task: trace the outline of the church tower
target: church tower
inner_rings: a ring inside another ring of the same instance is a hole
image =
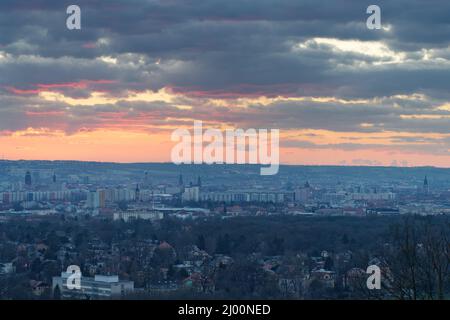
[[[140,201],[140,189],[138,184],[136,185],[135,194],[135,201],[138,202]]]

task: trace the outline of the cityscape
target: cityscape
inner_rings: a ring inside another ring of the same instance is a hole
[[[80,312],[83,319],[94,306],[128,317],[143,306],[145,316],[174,316],[184,320],[250,318],[277,319],[282,311],[301,317],[309,304],[313,315],[328,311],[337,318],[337,306],[344,309],[343,317],[373,315],[385,318],[385,306],[394,304],[415,314],[412,304],[402,307],[400,301],[450,301],[450,1],[425,0],[131,0],[0,0],[0,305],[13,306],[13,313],[24,310],[48,317],[54,305],[63,306],[63,313],[55,312],[59,319]],[[362,313],[354,311],[359,304],[368,306]],[[44,308],[22,308],[22,303]]]
[[[66,161],[0,161],[0,297],[5,298],[28,299],[175,299],[179,298],[328,299],[443,299],[449,295],[449,238],[450,186],[447,182],[450,170],[434,168],[282,166],[276,177],[259,176],[259,166],[243,165],[225,166],[156,164],[125,164]],[[371,265],[379,266],[382,271],[382,287],[378,290],[368,290],[366,286],[366,268]],[[410,267],[407,255],[403,266],[401,256],[413,253],[417,258],[414,283],[404,272]],[[71,289],[68,279],[73,274],[67,271],[70,266],[79,266],[81,289]],[[413,232],[415,243],[402,243],[409,232]],[[424,266],[431,256],[434,264],[422,274]],[[411,246],[412,253],[403,252],[403,245]]]

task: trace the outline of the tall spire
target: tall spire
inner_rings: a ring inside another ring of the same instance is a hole
[[[423,189],[424,193],[428,193],[429,192],[429,188],[427,176],[425,176],[423,184]]]
[[[140,193],[139,184],[136,185],[135,194],[135,199],[137,202],[140,201]]]

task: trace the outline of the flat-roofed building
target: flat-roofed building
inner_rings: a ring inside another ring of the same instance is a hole
[[[118,299],[134,291],[134,281],[129,281],[120,280],[117,275],[110,276],[100,275],[95,275],[95,278],[81,276],[79,288],[72,289],[67,286],[71,284],[69,279],[70,273],[62,272],[60,277],[53,277],[52,286],[53,293],[58,286],[62,299],[92,299],[96,300],[101,299]]]

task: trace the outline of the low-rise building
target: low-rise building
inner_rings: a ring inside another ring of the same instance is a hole
[[[164,214],[162,212],[156,211],[126,211],[122,212],[117,212],[113,214],[113,219],[116,220],[122,220],[126,222],[127,222],[131,219],[135,219],[150,220],[154,221],[156,220],[160,220],[164,218]]]
[[[15,268],[13,264],[14,263],[0,263],[0,274],[10,274],[15,272]]]
[[[81,276],[79,286],[71,289],[72,286],[69,277],[71,273],[62,272],[60,277],[53,277],[52,286],[53,293],[59,287],[61,298],[66,299],[115,299],[120,298],[134,291],[134,281],[129,281],[119,280],[118,275],[111,276],[99,275],[95,275],[94,278]]]

